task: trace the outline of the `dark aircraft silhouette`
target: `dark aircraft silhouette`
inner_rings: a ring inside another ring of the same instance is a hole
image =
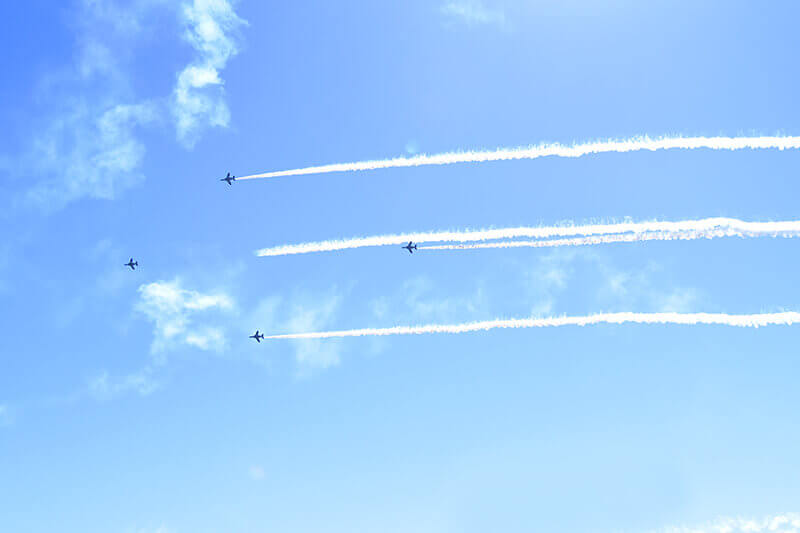
[[[259,344],[262,338],[263,339],[264,339],[264,335],[263,334],[259,334],[259,330],[256,330],[255,334],[250,336],[248,337],[250,338],[254,338]]]
[[[131,268],[131,270],[135,270],[135,267],[138,266],[138,261],[135,262],[132,257],[129,262],[124,265],[125,266],[127,266]]]
[[[226,177],[225,178],[221,178],[220,181],[225,181],[229,184],[227,185],[232,185],[232,182],[235,181],[236,177],[236,176],[231,175],[230,172],[228,172]]]
[[[410,252],[409,253],[413,254],[413,251],[411,250],[415,250],[417,249],[417,245],[414,245],[410,240],[408,244],[408,245],[401,247],[408,250]]]

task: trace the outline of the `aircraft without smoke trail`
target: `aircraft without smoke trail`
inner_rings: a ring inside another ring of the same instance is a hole
[[[129,262],[124,265],[125,266],[127,266],[131,268],[131,270],[135,270],[135,267],[138,266],[138,261],[134,261],[133,258],[130,258]]]
[[[401,247],[408,250],[410,252],[409,253],[413,254],[413,250],[417,250],[417,245],[413,244],[412,241],[408,241],[410,242],[405,246]]]
[[[236,180],[236,176],[231,175],[231,174],[232,173],[228,172],[226,177],[220,179],[220,181],[224,181],[228,183],[228,185],[232,185],[232,182]]]
[[[255,334],[250,336],[248,337],[250,338],[254,338],[259,344],[261,341],[261,339],[264,339],[264,334],[259,334],[259,330],[256,330]]]

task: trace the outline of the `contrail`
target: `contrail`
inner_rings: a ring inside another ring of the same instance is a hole
[[[800,149],[800,137],[794,136],[724,137],[663,137],[654,139],[646,136],[628,139],[599,141],[569,146],[556,143],[535,145],[527,147],[509,148],[501,148],[491,151],[471,151],[436,154],[357,162],[332,164],[280,171],[275,171],[238,177],[236,181],[249,179],[270,178],[339,172],[349,172],[393,168],[400,168],[430,165],[507,160],[534,159],[550,156],[576,158],[590,154],[616,152],[620,153],[647,150],[652,151],[674,149],[696,149],[703,148],[721,150],[762,149]]]
[[[275,256],[334,251],[378,246],[399,245],[412,241],[417,243],[430,242],[471,242],[521,238],[534,238],[539,239],[582,235],[586,236],[628,233],[637,234],[653,232],[673,233],[727,231],[742,237],[780,236],[795,236],[800,230],[800,221],[748,222],[731,218],[708,218],[674,222],[628,222],[624,223],[562,226],[519,227],[483,230],[451,231],[398,234],[283,245],[257,250],[256,256]]]
[[[800,322],[800,312],[789,312],[754,314],[680,313],[669,312],[661,313],[644,313],[622,312],[620,313],[604,313],[585,316],[517,319],[501,319],[460,324],[442,325],[399,326],[387,328],[370,328],[335,331],[300,333],[266,336],[267,339],[317,339],[372,336],[411,335],[442,333],[455,334],[503,328],[539,328],[569,326],[583,326],[599,324],[620,324],[629,323],[644,324],[719,325],[756,328],[771,325],[792,325]]]
[[[507,248],[541,248],[575,246],[585,246],[603,244],[654,241],[688,240],[711,239],[725,237],[756,238],[767,235],[787,238],[800,237],[800,233],[796,231],[786,232],[778,232],[766,234],[762,232],[745,232],[729,228],[698,231],[656,232],[598,235],[566,239],[523,241],[508,241],[468,244],[437,245],[421,247],[417,250],[465,250]]]

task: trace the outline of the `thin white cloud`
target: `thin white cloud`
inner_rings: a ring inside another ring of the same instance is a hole
[[[488,24],[496,24],[501,25],[505,24],[505,13],[499,8],[487,8],[481,0],[448,0],[441,6],[441,12],[450,20],[465,23],[469,25]]]
[[[690,309],[695,308],[700,300],[700,291],[694,288],[688,287],[677,287],[665,292],[657,292],[650,297],[653,299],[654,304],[653,308],[663,312],[688,312]]]
[[[141,396],[146,396],[158,389],[160,385],[152,376],[151,371],[149,367],[139,372],[118,378],[110,377],[108,373],[104,372],[90,380],[88,384],[88,388],[91,395],[98,399],[109,399],[118,395],[129,392],[135,392]]]
[[[147,29],[149,21],[144,20],[145,16],[152,13],[154,8],[169,7],[171,0],[83,0],[86,21],[90,28],[95,24],[103,24],[105,28],[110,28],[117,35],[128,37],[141,33]]]
[[[9,277],[7,272],[11,264],[12,246],[9,241],[0,242],[0,294],[9,290],[12,285],[10,280],[6,279]]]
[[[555,250],[550,253],[537,258],[537,262],[526,275],[526,287],[533,302],[531,309],[531,316],[540,317],[551,315],[554,311],[558,293],[566,289],[574,270],[573,263],[577,254],[575,250]]]
[[[139,168],[145,153],[145,147],[135,134],[137,127],[154,122],[157,116],[156,106],[151,103],[145,102],[136,104],[119,104],[98,113],[87,104],[78,105],[69,113],[54,118],[47,129],[36,140],[29,162],[41,174],[49,177],[28,191],[28,200],[41,207],[56,209],[82,197],[113,199],[120,191],[129,188],[142,180],[143,176]]]
[[[0,427],[6,427],[11,425],[13,420],[11,410],[8,405],[4,404],[0,404]]]
[[[195,144],[202,129],[207,126],[227,127],[230,121],[230,112],[224,97],[224,83],[220,76],[220,72],[231,58],[238,53],[238,44],[232,34],[247,22],[237,16],[228,0],[194,0],[191,4],[183,3],[182,17],[185,28],[184,36],[198,54],[195,60],[178,74],[177,82],[173,92],[173,112],[176,122],[178,139],[187,147],[191,147]]]
[[[642,266],[629,269],[620,268],[606,255],[588,250],[560,249],[539,257],[526,273],[526,290],[533,302],[531,317],[547,317],[559,311],[557,304],[559,300],[572,284],[573,278],[578,277],[594,289],[589,291],[585,290],[574,296],[586,301],[585,305],[592,309],[598,307],[611,310],[636,310],[662,312],[689,312],[697,308],[703,293],[694,287],[676,285],[669,280],[661,266],[652,261]]]
[[[175,533],[175,530],[168,528],[163,525],[155,527],[137,528],[130,528],[126,530],[126,533]]]
[[[456,316],[472,316],[485,311],[486,305],[484,291],[480,285],[469,295],[462,297],[444,297],[437,292],[435,283],[429,278],[424,275],[405,281],[400,288],[400,302],[404,305],[395,307],[394,319],[402,318],[410,320],[451,320]],[[372,306],[374,311],[376,307],[377,303]]]
[[[134,306],[135,311],[145,316],[155,326],[150,351],[153,359],[139,371],[121,376],[112,376],[105,370],[88,381],[87,388],[90,395],[99,400],[110,399],[122,394],[135,393],[141,396],[147,396],[161,388],[162,384],[157,377],[157,369],[166,363],[166,352],[182,346],[222,352],[228,344],[224,329],[230,322],[229,314],[235,310],[235,305],[231,297],[221,291],[205,293],[183,288],[181,280],[159,281],[142,285],[138,289],[139,299]],[[110,244],[102,242],[97,246],[102,254]]]
[[[117,74],[117,64],[114,55],[108,46],[95,40],[91,39],[82,44],[82,49],[77,61],[78,72],[83,80],[87,80],[99,75],[108,75],[112,73]]]
[[[170,282],[160,281],[140,286],[139,290],[140,298],[135,307],[137,311],[143,314],[154,323],[154,338],[151,348],[151,353],[158,354],[176,346],[183,344],[206,350],[222,351],[226,345],[224,330],[215,326],[198,326],[194,324],[196,316],[215,311],[230,311],[234,308],[233,300],[224,293],[205,294],[192,290],[182,288],[180,279],[176,279]]]
[[[341,293],[336,287],[326,292],[315,294],[295,294],[290,304],[283,302],[280,298],[272,297],[261,301],[252,315],[250,321],[263,332],[280,331],[299,332],[328,327],[334,322],[341,304]],[[299,340],[292,343],[298,375],[303,376],[338,365],[341,360],[341,343],[337,342],[329,343],[316,340]]]
[[[672,526],[657,530],[657,533],[759,533],[763,532],[776,533],[800,533],[800,513],[787,513],[759,519],[752,519],[736,517],[729,517],[719,518],[711,522],[696,526]]]
[[[143,165],[147,153],[141,130],[173,113],[177,122],[179,140],[187,146],[194,145],[204,125],[225,126],[229,123],[229,112],[224,100],[219,72],[239,49],[229,33],[244,22],[236,16],[227,0],[196,0],[192,3],[184,2],[179,16],[185,36],[197,53],[196,59],[179,73],[176,86],[170,94],[143,98],[135,95],[132,68],[136,57],[133,52],[145,41],[155,39],[159,20],[172,20],[177,7],[172,0],[81,0],[73,21],[76,31],[76,54],[69,66],[42,78],[35,89],[40,101],[45,103],[41,123],[33,125],[35,134],[17,157],[0,156],[0,170],[14,177],[22,167],[36,184],[21,193],[21,203],[53,211],[82,198],[111,199],[144,180]]]
[[[481,316],[489,316],[489,302],[483,287],[483,281],[479,281],[471,292],[467,292],[462,296],[445,296],[435,282],[429,276],[416,276],[400,284],[394,294],[378,297],[370,302],[369,308],[378,323],[397,322],[446,321]],[[367,350],[373,354],[379,354],[388,348],[385,339],[372,338]]]
[[[254,465],[249,468],[248,474],[249,473],[250,478],[256,481],[260,481],[264,479],[265,476],[265,472],[262,466]]]
[[[298,297],[291,305],[287,319],[284,324],[285,330],[296,332],[307,330],[313,324],[331,324],[341,303],[341,297],[338,291],[334,289],[320,297],[311,298],[307,297]],[[295,353],[295,358],[301,374],[311,371],[325,369],[340,364],[341,345],[337,343],[329,346],[324,343],[312,340],[311,342],[301,341],[294,343]]]
[[[146,151],[138,130],[156,121],[159,116],[156,100],[136,98],[131,89],[132,84],[126,66],[142,31],[156,11],[153,7],[167,3],[163,0],[136,0],[126,3],[107,0],[84,0],[73,18],[76,29],[76,53],[69,67],[48,73],[33,90],[46,109],[41,124],[34,124],[35,133],[26,149],[15,160],[15,167],[26,169],[26,177],[34,176],[36,184],[24,193],[24,203],[53,211],[81,198],[112,199],[122,191],[140,182],[144,177],[140,169]]]
[[[657,274],[663,270],[657,263],[651,262],[642,268],[629,271],[620,270],[602,256],[593,255],[588,256],[596,262],[596,267],[602,277],[597,294],[600,302],[614,309],[646,309],[661,312],[688,312],[697,307],[701,294],[699,290],[693,287],[671,286],[659,286],[655,278]]]

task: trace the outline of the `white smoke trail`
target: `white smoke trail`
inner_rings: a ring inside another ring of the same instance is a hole
[[[455,152],[378,160],[324,165],[289,170],[268,172],[240,177],[236,180],[268,178],[367,170],[474,162],[483,162],[504,160],[535,159],[548,156],[575,158],[590,154],[614,152],[618,153],[647,150],[652,151],[674,149],[696,149],[703,148],[721,150],[764,149],[774,148],[779,150],[800,148],[800,136],[721,137],[665,137],[654,139],[644,136],[630,139],[601,141],[569,146],[556,143],[514,148],[502,148],[492,151],[477,151]]]
[[[508,241],[472,244],[437,245],[421,247],[418,250],[466,250],[504,248],[542,248],[572,246],[585,246],[603,244],[654,241],[688,240],[711,239],[725,237],[755,238],[767,235],[787,238],[800,237],[800,233],[795,231],[789,232],[778,232],[767,234],[759,232],[744,232],[727,228],[698,231],[668,232],[650,232],[630,234],[613,234],[581,237],[568,239],[525,241]]]
[[[387,328],[369,328],[335,331],[286,334],[267,336],[266,339],[317,339],[372,336],[413,335],[435,333],[448,333],[455,334],[503,328],[535,328],[633,323],[640,324],[719,325],[756,328],[771,325],[791,325],[800,322],[800,312],[787,312],[756,314],[684,313],[667,312],[661,313],[644,313],[623,312],[619,313],[605,313],[585,316],[517,319],[501,319],[460,324],[442,325],[399,326]]]
[[[653,232],[675,233],[696,232],[711,232],[717,230],[736,231],[747,237],[773,236],[793,234],[800,232],[800,221],[750,222],[729,218],[707,218],[703,219],[674,222],[649,222],[563,226],[522,227],[482,230],[414,233],[377,236],[285,245],[262,249],[255,252],[259,256],[279,256],[297,254],[323,252],[378,246],[399,245],[412,241],[417,243],[426,242],[469,242],[521,238],[535,238],[539,239],[580,235],[602,235],[626,233],[639,234]]]

